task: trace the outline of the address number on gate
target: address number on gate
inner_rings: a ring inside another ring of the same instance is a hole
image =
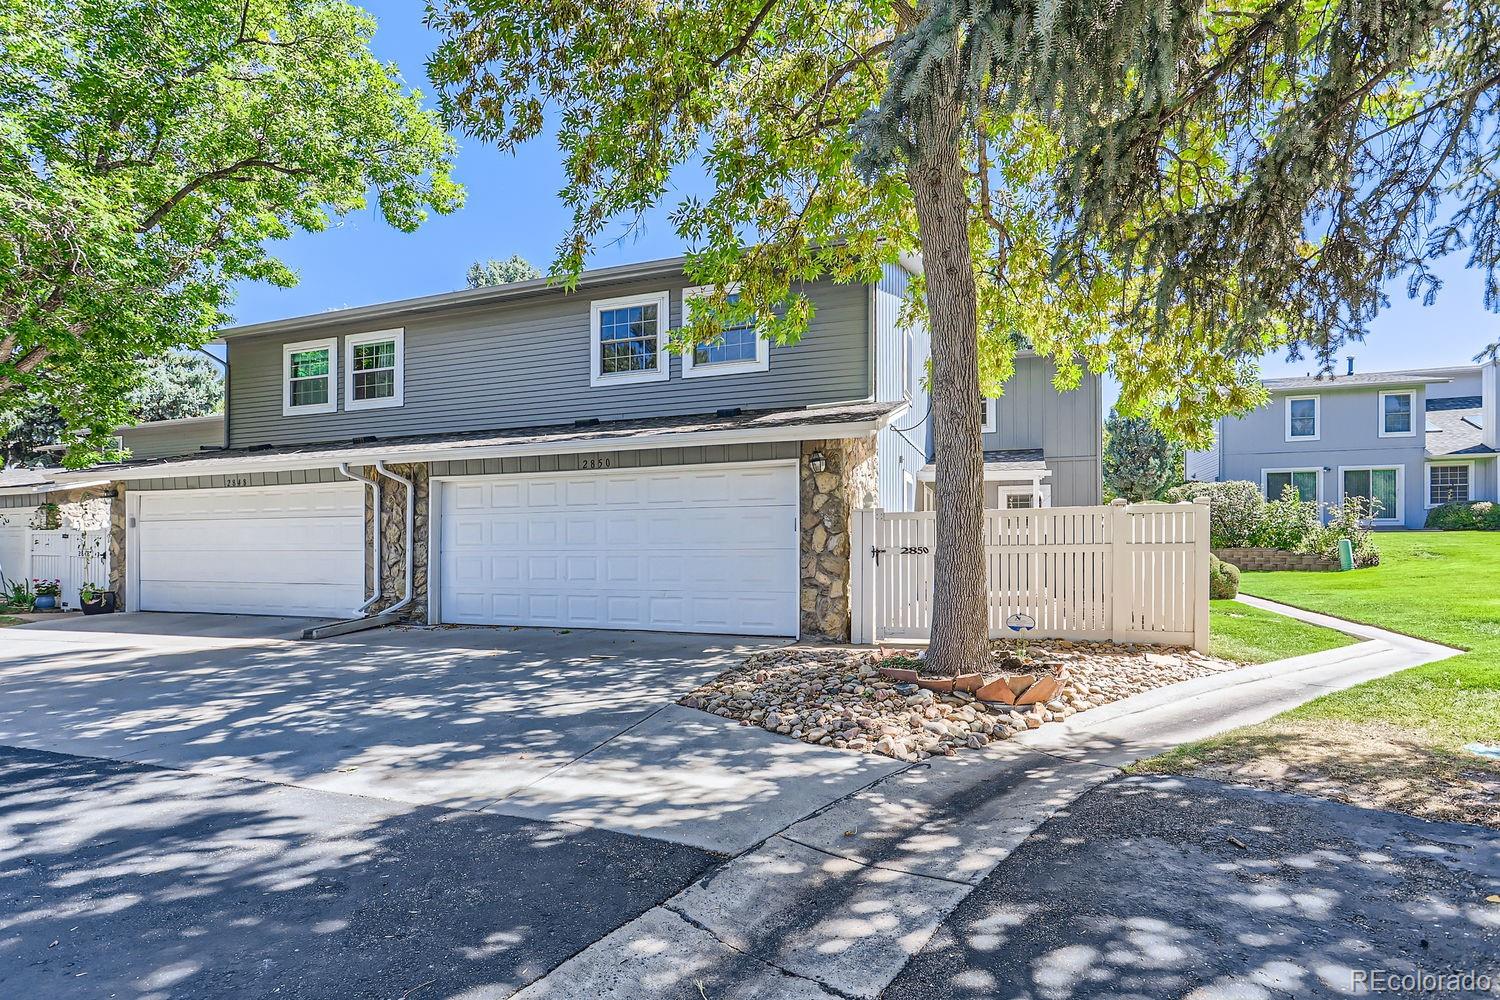
[[[900,548],[900,554],[906,555],[919,554],[925,555],[930,553],[930,548],[927,546],[905,546]]]

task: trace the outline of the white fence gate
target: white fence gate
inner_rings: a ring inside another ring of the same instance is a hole
[[[984,525],[990,636],[1017,635],[1054,638],[1189,645],[1207,651],[1209,632],[1208,616],[1209,508],[1206,502],[1128,505],[1119,501],[1107,506],[987,510]],[[850,592],[854,643],[907,639],[924,640],[930,637],[935,513],[864,510],[852,514]]]
[[[60,584],[60,607],[76,610],[80,605],[80,590],[86,582],[107,588],[109,581],[109,533],[107,528],[93,531],[73,528],[54,530],[32,530],[28,532],[29,564],[25,572],[29,579],[59,580]]]

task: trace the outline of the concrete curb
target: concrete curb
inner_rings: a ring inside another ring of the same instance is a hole
[[[801,819],[651,911],[591,945],[516,995],[527,1000],[584,996],[625,1000],[648,996],[732,998],[870,998],[878,996],[960,902],[1041,824],[1128,763],[1175,746],[1269,717],[1322,694],[1461,652],[1444,646],[1255,598],[1241,598],[1244,603],[1364,638],[1354,645],[1201,678],[1137,695],[958,758],[936,758],[898,771]]]

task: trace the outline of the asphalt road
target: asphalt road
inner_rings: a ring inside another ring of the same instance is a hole
[[[599,937],[679,891],[720,859],[699,849],[579,827],[91,759],[0,748],[0,998],[82,998],[300,998],[416,1000],[505,997]]]
[[[946,998],[1166,1000],[1262,1000],[1360,995],[1439,998],[1500,995],[1500,904],[1486,899],[1500,893],[1500,832],[1472,826],[1432,823],[1308,798],[1243,789],[1202,780],[1120,778],[1099,787],[1045,824],[963,902],[882,996],[891,1000]],[[1420,982],[1392,977],[1467,971],[1493,982]],[[1362,993],[1355,973],[1368,974]]]

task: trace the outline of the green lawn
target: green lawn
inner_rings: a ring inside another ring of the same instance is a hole
[[[1211,638],[1210,653],[1219,658],[1247,664],[1263,663],[1347,645],[1357,640],[1345,634],[1258,609],[1230,600],[1211,601]]]
[[[25,620],[18,618],[4,615],[0,615],[0,627],[3,627],[23,624]]]
[[[1381,566],[1347,573],[1245,573],[1241,589],[1246,593],[1467,649],[1466,654],[1403,672],[1319,698],[1267,722],[1180,749],[1142,765],[1142,770],[1210,772],[1438,818],[1457,818],[1500,825],[1500,767],[1461,749],[1467,742],[1500,743],[1500,532],[1404,532],[1380,534]]]

